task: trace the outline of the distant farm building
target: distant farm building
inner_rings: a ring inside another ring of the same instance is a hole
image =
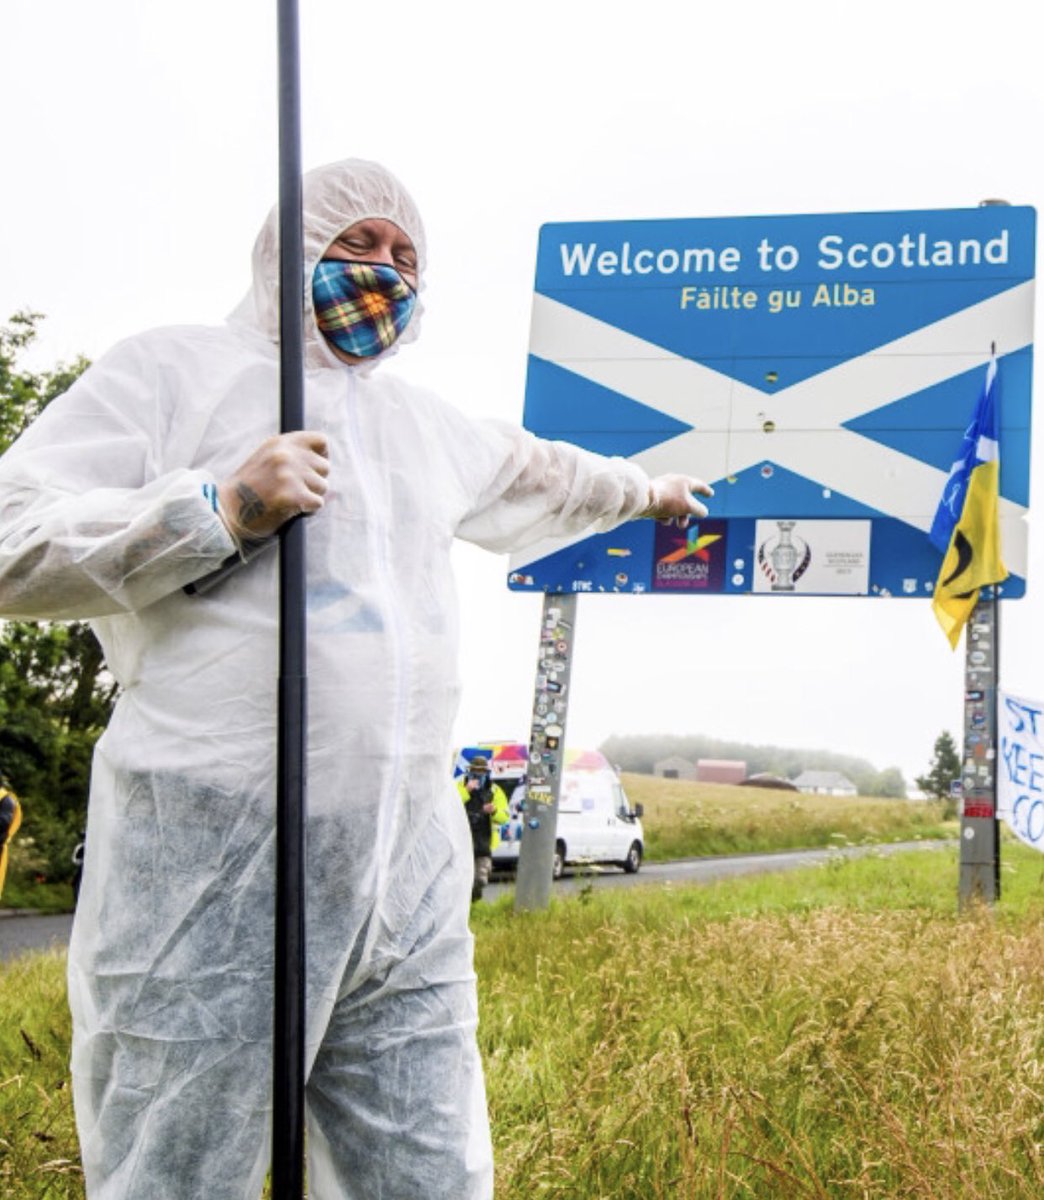
[[[734,760],[698,759],[696,766],[696,780],[703,782],[708,782],[732,784],[741,784],[747,775],[747,764],[743,761]]]
[[[653,767],[653,774],[658,777],[672,779],[695,780],[697,776],[696,767],[691,761],[679,756],[671,756],[655,763]]]
[[[808,794],[821,794],[837,796],[857,796],[857,788],[845,775],[836,771],[805,770],[793,782],[799,791]]]

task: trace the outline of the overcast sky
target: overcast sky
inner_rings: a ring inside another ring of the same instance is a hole
[[[350,155],[379,159],[395,171],[415,196],[427,223],[430,254],[423,336],[396,359],[393,370],[430,387],[469,413],[521,419],[538,227],[548,221],[968,207],[993,196],[1034,206],[1043,193],[1044,86],[1029,1],[844,4],[833,2],[587,2],[354,4],[344,0],[302,0],[304,157],[307,167]],[[221,322],[249,283],[249,249],[277,188],[274,0],[99,0],[5,0],[0,11],[0,92],[5,118],[0,219],[0,320],[27,306],[48,316],[33,364],[100,353],[122,336],[169,322]],[[926,769],[939,730],[961,731],[963,652],[951,653],[924,600],[592,596],[580,601],[568,741],[592,745],[613,733],[695,733],[858,754],[911,776]],[[539,623],[540,598],[506,592],[506,561],[462,545],[456,559],[463,611],[461,740],[527,737]],[[1002,607],[1002,683],[1017,693],[1044,699],[1044,653],[1037,630],[1043,568],[1039,520],[1032,521],[1028,596]]]

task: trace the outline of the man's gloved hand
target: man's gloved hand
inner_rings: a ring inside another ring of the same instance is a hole
[[[261,540],[272,535],[288,520],[300,514],[311,514],[321,508],[328,488],[327,477],[329,470],[327,438],[324,434],[312,431],[297,431],[267,438],[232,475],[218,485],[219,513],[230,533],[240,546],[245,542]]]
[[[683,529],[692,517],[701,518],[707,516],[708,508],[693,496],[693,492],[709,497],[714,495],[713,489],[701,479],[681,474],[666,474],[653,478],[650,482],[648,507],[638,515],[642,518],[651,518],[668,523],[674,522]]]

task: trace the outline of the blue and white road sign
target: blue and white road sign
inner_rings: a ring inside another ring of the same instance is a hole
[[[605,536],[545,542],[512,559],[508,585],[521,590],[926,596],[933,590],[941,559],[926,535],[982,386],[993,347],[1000,372],[1001,545],[1011,575],[1000,594],[1013,599],[1025,591],[1036,211],[1028,207],[988,206],[975,209],[545,225],[540,237],[523,423],[539,435],[634,459],[651,474],[685,471],[715,485],[710,517],[686,532],[639,520]]]

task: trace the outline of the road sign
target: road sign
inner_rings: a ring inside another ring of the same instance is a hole
[[[537,434],[633,459],[651,474],[685,471],[714,484],[710,518],[685,532],[642,520],[597,537],[545,541],[512,559],[508,585],[515,589],[581,592],[735,593],[927,596],[933,591],[941,557],[926,538],[945,481],[980,393],[992,347],[996,349],[1001,390],[1001,518],[1004,555],[1012,577],[998,590],[1005,599],[1025,594],[1036,210],[1028,207],[991,206],[961,210],[554,224],[541,228],[523,423]]]

